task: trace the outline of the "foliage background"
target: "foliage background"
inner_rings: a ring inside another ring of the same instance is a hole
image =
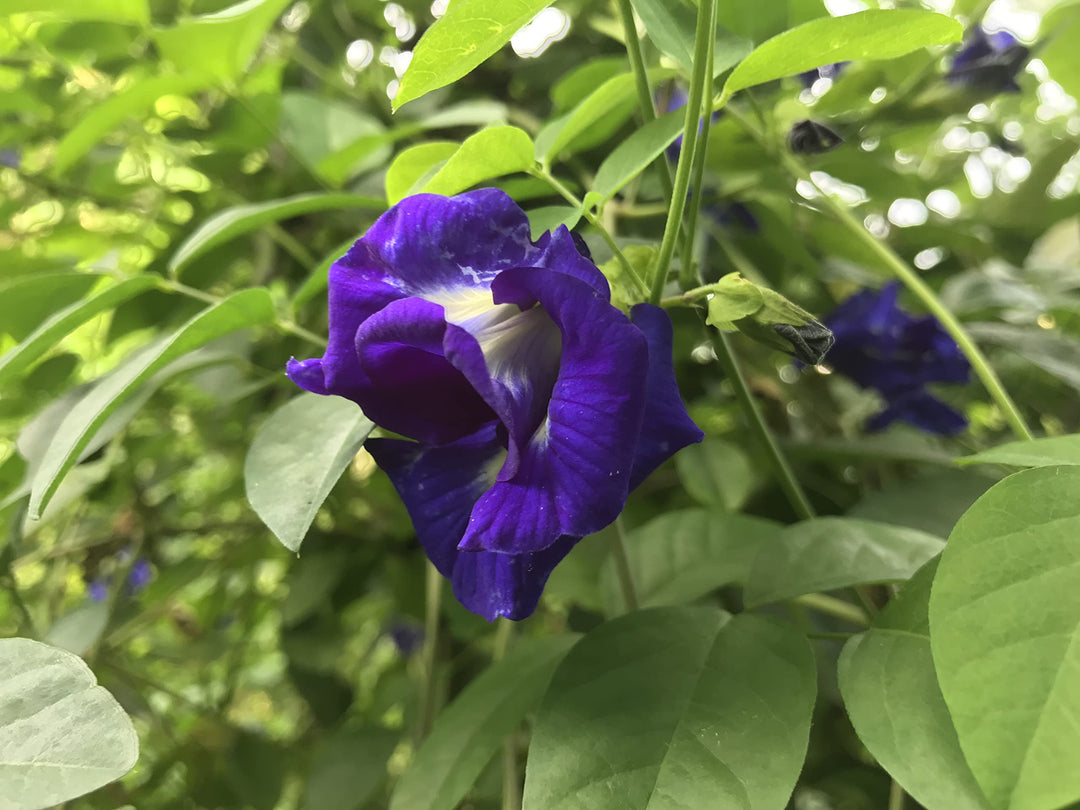
[[[626,66],[618,19],[607,1],[567,0],[462,80],[391,112],[390,103],[418,37],[443,8],[409,0],[251,0],[214,19],[228,4],[214,0],[12,0],[0,6],[0,350],[10,352],[51,315],[130,277],[154,279],[62,338],[0,391],[0,636],[29,636],[79,653],[134,720],[142,753],[126,778],[67,805],[73,808],[212,808],[505,807],[504,785],[525,772],[525,713],[534,711],[544,684],[488,683],[492,702],[521,689],[506,761],[495,754],[503,735],[437,738],[478,760],[477,777],[431,800],[401,795],[424,716],[425,564],[398,496],[363,451],[351,459],[296,556],[276,541],[247,503],[244,462],[261,424],[297,393],[282,373],[285,359],[320,354],[326,268],[385,208],[391,165],[415,179],[481,127],[508,122],[533,136]],[[1078,179],[1080,64],[1067,32],[1080,32],[1076,3],[944,1],[932,6],[963,21],[1009,26],[1035,49],[1016,94],[976,94],[942,79],[953,48],[920,49],[896,60],[853,63],[830,87],[785,78],[732,102],[776,139],[806,116],[830,122],[847,140],[837,151],[806,159],[816,181],[852,206],[867,227],[913,265],[979,341],[1036,431],[1060,436],[1078,430],[1080,374]],[[970,418],[970,430],[950,440],[902,427],[868,436],[861,427],[882,403],[840,376],[796,367],[784,355],[735,336],[751,386],[819,513],[913,528],[942,539],[1007,467],[955,465],[954,459],[1005,441],[1005,419],[976,383],[937,392]],[[645,605],[700,603],[741,610],[758,538],[796,520],[717,365],[698,313],[676,308],[676,359],[685,400],[709,438],[662,468],[631,499],[624,517]],[[821,316],[861,286],[880,286],[888,271],[728,114],[713,126],[705,174],[710,202],[747,206],[755,226],[703,219],[702,268],[709,281],[737,269]],[[790,807],[881,808],[896,790],[851,726],[836,686],[836,663],[844,638],[859,627],[788,593],[761,611],[813,635],[819,680],[809,750]],[[266,291],[227,334],[157,370],[84,449],[39,520],[27,517],[28,490],[62,422],[98,380],[217,300],[249,287]],[[517,628],[514,646],[547,643],[552,662],[562,634],[587,632],[623,612],[606,533],[585,540],[553,576],[537,614]],[[446,705],[505,651],[508,634],[443,599],[433,687],[437,705]],[[556,156],[553,172],[580,195],[590,188],[602,159],[640,126],[629,92]],[[655,172],[645,172],[604,209],[604,223],[624,247],[658,243],[666,211]],[[828,11],[815,0],[720,2],[722,25],[754,43]],[[904,547],[872,573],[851,572],[854,547],[842,528],[815,556],[817,567],[840,576],[810,590],[907,579],[924,559]],[[519,174],[493,180],[541,220],[564,201],[541,179]],[[149,562],[150,580],[137,591],[125,583],[141,559]],[[599,264],[612,256],[594,228],[582,225]],[[410,170],[400,155],[428,155]]]

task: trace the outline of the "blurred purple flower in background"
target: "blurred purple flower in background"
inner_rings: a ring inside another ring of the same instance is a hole
[[[996,92],[1019,92],[1021,88],[1015,79],[1029,57],[1030,50],[1018,42],[1014,36],[1004,31],[989,33],[976,26],[970,33],[964,45],[954,58],[946,76],[950,83],[967,86],[974,89]]]
[[[376,424],[410,439],[371,439],[366,446],[402,496],[424,550],[466,608],[491,620],[501,615],[518,620],[532,614],[549,574],[582,536],[598,531],[619,516],[630,490],[679,449],[702,438],[679,396],[672,363],[672,326],[664,310],[641,303],[627,316],[611,305],[608,282],[563,226],[533,243],[527,216],[503,191],[483,188],[450,198],[425,193],[407,198],[386,212],[329,271],[329,344],[323,358],[288,362],[288,376],[303,389],[321,394],[335,394],[355,401]]]
[[[129,596],[133,596],[144,590],[153,578],[152,566],[148,560],[140,557],[136,559],[128,573],[126,584],[126,591]],[[108,597],[108,589],[113,577],[106,575],[96,577],[87,584],[87,592],[90,599],[95,602],[104,602]],[[131,552],[125,549],[115,555],[115,560],[122,564],[130,557]]]
[[[879,430],[896,420],[907,422],[932,433],[953,434],[967,426],[965,417],[930,394],[924,387],[931,383],[964,383],[968,380],[969,364],[957,345],[932,316],[917,318],[901,310],[897,305],[898,283],[892,281],[879,292],[867,290],[851,296],[826,319],[825,323],[833,332],[836,341],[829,355],[830,366],[863,387],[877,390],[887,402],[887,408],[869,421],[868,429]]]
[[[828,79],[835,80],[844,70],[850,62],[845,61],[824,65],[815,69],[798,74],[800,79],[806,88],[811,87],[818,79]]]

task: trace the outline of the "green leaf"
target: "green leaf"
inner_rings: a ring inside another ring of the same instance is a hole
[[[306,303],[316,296],[324,292],[328,286],[328,275],[330,267],[339,259],[343,257],[356,240],[355,237],[342,242],[324,258],[297,290],[292,299],[292,307],[298,307]]]
[[[557,205],[537,208],[527,212],[530,221],[531,231],[531,238],[535,240],[545,233],[552,231],[563,225],[571,229],[575,227],[582,215],[582,211],[579,207]]]
[[[374,426],[353,402],[337,397],[305,393],[293,399],[270,416],[259,429],[248,452],[244,469],[245,485],[248,499],[254,510],[282,544],[293,551],[298,550],[320,507]]]
[[[257,288],[239,292],[198,314],[177,331],[141,353],[130,363],[126,364],[95,387],[61,423],[46,452],[34,477],[28,512],[31,518],[38,518],[64,476],[76,462],[97,431],[122,404],[137,393],[140,386],[171,362],[228,333],[247,327],[272,322],[275,313],[272,301],[266,289]]]
[[[109,615],[108,603],[87,602],[56,620],[49,629],[44,640],[47,644],[81,656],[95,644],[105,630],[108,623]]]
[[[575,139],[582,136],[608,118],[621,107],[634,101],[636,90],[635,79],[632,73],[623,73],[606,81],[575,107],[562,121],[549,143],[540,146],[541,139],[538,135],[538,149],[548,161],[552,160],[569,147]],[[672,71],[663,69],[654,69],[649,72],[654,81],[674,75]]]
[[[138,740],[131,722],[111,694],[96,683],[93,673],[78,656],[25,638],[0,639],[0,784],[4,784],[3,806],[12,810],[41,810],[77,798],[123,776],[133,767],[138,756]]]
[[[660,51],[673,59],[688,76],[693,73],[693,57],[696,23],[696,12],[682,0],[632,0],[633,7],[645,27],[648,36]],[[722,28],[717,31],[715,48],[713,76],[718,76],[746,57],[752,51],[752,41],[731,34]]]
[[[53,301],[54,312],[18,345],[0,357],[0,387],[14,379],[71,332],[97,315],[111,309],[121,303],[158,284],[155,277],[147,275],[129,278],[107,288],[88,299],[75,302],[69,306],[60,308],[58,301]]]
[[[953,719],[964,755],[992,807],[1013,810],[1053,810],[1080,800],[1080,723],[1080,678],[1080,565],[1080,467],[1060,466],[1021,471],[992,487],[960,520],[951,534],[934,580],[929,611],[933,657],[944,698]]]
[[[668,512],[627,533],[625,543],[641,606],[647,607],[690,603],[728,584],[745,583],[755,556],[763,546],[777,542],[782,528],[779,524],[759,518],[730,513],[715,509],[692,508]],[[609,607],[616,613],[623,605],[613,560],[608,559],[601,573]]]
[[[52,171],[54,175],[60,176],[91,150],[103,137],[126,121],[133,119],[141,119],[160,97],[167,95],[189,95],[211,85],[211,80],[203,74],[190,75],[172,75],[156,76],[138,81],[132,86],[92,108],[57,144]]]
[[[173,27],[155,30],[154,38],[161,55],[183,72],[207,74],[220,81],[230,82],[241,75],[255,54],[267,32],[283,9],[289,4],[290,0],[244,0],[219,11],[182,20]]]
[[[831,590],[858,584],[900,581],[910,578],[916,570],[941,551],[944,542],[938,537],[917,530],[850,518],[826,517],[800,522],[784,529],[777,542],[762,547],[752,566],[745,590],[745,602],[751,607],[789,599],[808,593]]]
[[[676,455],[675,462],[679,475],[688,494],[701,504],[708,506],[718,506],[735,513],[744,505],[760,481],[751,460],[740,447],[718,438],[706,437],[703,442],[685,448]]]
[[[551,4],[552,0],[456,0],[447,10],[423,35],[415,47],[413,57],[401,80],[391,106],[395,111],[408,102],[436,89],[452,83],[466,75],[506,44],[514,34],[542,10]]]
[[[609,199],[653,162],[681,134],[685,116],[679,112],[673,112],[652,121],[636,131],[612,151],[599,167],[591,193],[599,195],[602,202]]]
[[[1045,437],[1032,440],[1009,442],[972,455],[956,459],[957,464],[1002,464],[1020,467],[1039,467],[1061,465],[1080,465],[1080,433],[1066,436]]]
[[[420,190],[427,193],[450,195],[456,194],[482,182],[507,174],[529,171],[536,163],[533,142],[523,130],[510,126],[496,126],[481,130],[465,140],[434,175]]]
[[[1049,14],[1043,19],[1043,33],[1049,37],[1045,46],[1039,49],[1038,56],[1046,65],[1054,79],[1060,83],[1067,93],[1075,97],[1080,94],[1080,51],[1074,46],[1080,33],[1080,14],[1075,4],[1062,3],[1057,7],[1072,13],[1055,14],[1052,20]],[[1047,24],[1054,26],[1047,32]]]
[[[387,777],[387,762],[398,743],[398,734],[383,728],[340,728],[314,750],[311,772],[304,791],[304,807],[320,810],[357,810],[369,801]]]
[[[430,734],[421,745],[408,769],[398,783],[391,798],[390,810],[453,810],[464,797],[507,735],[514,731],[540,700],[557,665],[578,640],[578,636],[562,635],[522,643],[471,682],[438,717]]]
[[[98,20],[121,23],[148,24],[150,17],[147,0],[5,0],[0,14],[5,15],[25,13],[57,19],[63,22],[72,22],[78,20]]]
[[[990,810],[964,758],[955,730],[938,683],[931,654],[927,608],[937,559],[922,567],[874,621],[874,628],[847,641],[838,663],[839,684],[845,707],[859,738],[883,768],[919,803],[930,810]]]
[[[760,45],[732,71],[725,84],[723,94],[725,98],[742,89],[814,69],[833,62],[875,60],[895,58],[924,47],[961,41],[963,29],[958,22],[943,15],[921,10],[899,9],[895,10],[870,10],[839,17],[825,17],[813,20],[776,36]]]
[[[427,175],[433,176],[436,170],[458,151],[460,144],[450,141],[435,141],[419,144],[404,150],[396,156],[387,171],[385,181],[387,201],[392,205],[409,195],[413,188]]]
[[[938,471],[898,483],[867,496],[847,511],[848,517],[882,522],[918,529],[940,537],[947,537],[962,514],[996,481],[970,471],[954,470]],[[918,509],[912,509],[912,503],[918,504]]]
[[[62,272],[58,273],[42,273],[14,278],[0,286],[0,333],[6,333],[21,341],[27,338],[59,308],[75,304],[86,295],[102,277],[96,273]]]
[[[220,211],[204,222],[182,243],[169,260],[168,267],[170,273],[175,275],[195,259],[212,249],[237,237],[254,231],[265,225],[313,212],[349,208],[361,208],[374,211],[381,211],[385,208],[378,199],[343,193],[309,193],[265,202],[240,205]]]
[[[353,175],[383,165],[390,154],[390,136],[382,122],[373,116],[363,112],[354,104],[326,98],[317,94],[299,91],[282,93],[280,135],[282,140],[316,175],[335,188],[339,187]]]
[[[622,810],[673,810],[677,808],[784,808],[803,763],[816,691],[814,657],[805,638],[791,627],[760,616],[744,614],[735,618],[711,608],[682,607],[642,610],[605,623],[581,640],[557,669],[535,721],[526,774],[524,810],[568,810],[572,808],[618,808]]]
[[[1027,327],[1001,323],[974,323],[969,326],[969,332],[978,342],[993,343],[1015,352],[1028,361],[1056,377],[1080,392],[1080,341],[1060,331],[1050,331],[1035,327]]]

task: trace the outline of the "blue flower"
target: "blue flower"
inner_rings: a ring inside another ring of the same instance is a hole
[[[108,584],[106,579],[99,577],[88,584],[87,589],[88,595],[91,600],[98,603],[103,602],[108,598]]]
[[[836,80],[850,62],[844,61],[824,65],[815,69],[798,74],[800,79],[806,88],[810,87],[819,79],[825,78]]]
[[[506,194],[493,188],[447,197],[425,194],[407,198],[384,214],[329,271],[329,347],[322,358],[288,362],[288,376],[304,390],[353,399],[376,424],[410,439],[371,439],[366,446],[399,491],[425,551],[465,607],[487,618],[524,618],[533,612],[549,574],[582,536],[598,531],[618,517],[630,490],[680,448],[702,438],[679,397],[672,364],[672,328],[665,312],[648,304],[634,307],[629,318],[611,305],[608,284],[595,265],[581,254],[565,226],[532,242],[526,215]]]
[[[18,149],[4,148],[0,150],[0,166],[17,169],[21,166],[21,154]]]
[[[877,390],[887,401],[886,409],[871,420],[867,427],[878,430],[897,420],[905,421],[929,432],[951,434],[962,430],[967,423],[963,416],[931,395],[924,387],[931,383],[966,383],[969,372],[969,364],[957,345],[932,316],[916,318],[897,307],[898,284],[894,282],[885,286],[880,292],[864,291],[850,297],[825,320],[833,332],[836,341],[829,355],[830,366],[863,387]]]
[[[989,35],[981,28],[975,28],[971,33],[966,44],[955,56],[947,74],[947,80],[954,84],[967,86],[973,89],[995,92],[1019,92],[1021,88],[1015,79],[1030,55],[1029,49],[1021,44],[1009,32],[1001,31]]]
[[[132,595],[136,594],[145,588],[151,580],[153,575],[151,566],[148,560],[144,558],[139,558],[134,563],[129,573],[127,585],[129,591]]]

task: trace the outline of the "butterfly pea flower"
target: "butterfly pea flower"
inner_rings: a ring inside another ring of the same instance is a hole
[[[989,34],[981,28],[974,28],[965,45],[955,56],[947,74],[947,81],[957,85],[964,85],[973,89],[994,92],[1017,92],[1021,89],[1015,78],[1030,56],[1029,49],[1018,42],[1014,36],[1004,31]]]
[[[872,430],[880,430],[895,421],[904,421],[932,433],[953,434],[965,428],[966,420],[962,415],[932,395],[925,387],[932,383],[964,383],[968,380],[969,364],[957,345],[933,317],[914,317],[897,306],[899,285],[893,281],[878,292],[866,290],[851,296],[826,319],[826,324],[832,331],[836,341],[828,357],[831,366],[861,386],[879,391],[886,403],[886,408],[870,420],[867,426]]]
[[[128,595],[133,596],[139,593],[149,584],[153,577],[152,566],[148,560],[140,557],[134,561],[127,575],[126,588]],[[99,576],[90,581],[87,586],[87,593],[92,602],[105,602],[108,598],[108,589],[113,577],[109,576]],[[127,562],[129,552],[124,551],[116,555],[116,560],[122,563]]]
[[[425,194],[408,197],[385,213],[329,271],[329,333],[327,350],[321,358],[289,362],[286,373],[301,389],[354,400],[377,425],[406,439],[372,438],[365,445],[395,486],[409,512],[420,543],[436,568],[452,581],[455,596],[468,609],[490,620],[502,616],[517,620],[532,614],[549,574],[581,538],[610,524],[622,510],[630,490],[677,450],[702,438],[680,399],[672,363],[672,328],[666,312],[640,303],[627,315],[610,304],[609,284],[564,226],[532,242],[527,216],[503,191],[482,189],[453,197]]]

